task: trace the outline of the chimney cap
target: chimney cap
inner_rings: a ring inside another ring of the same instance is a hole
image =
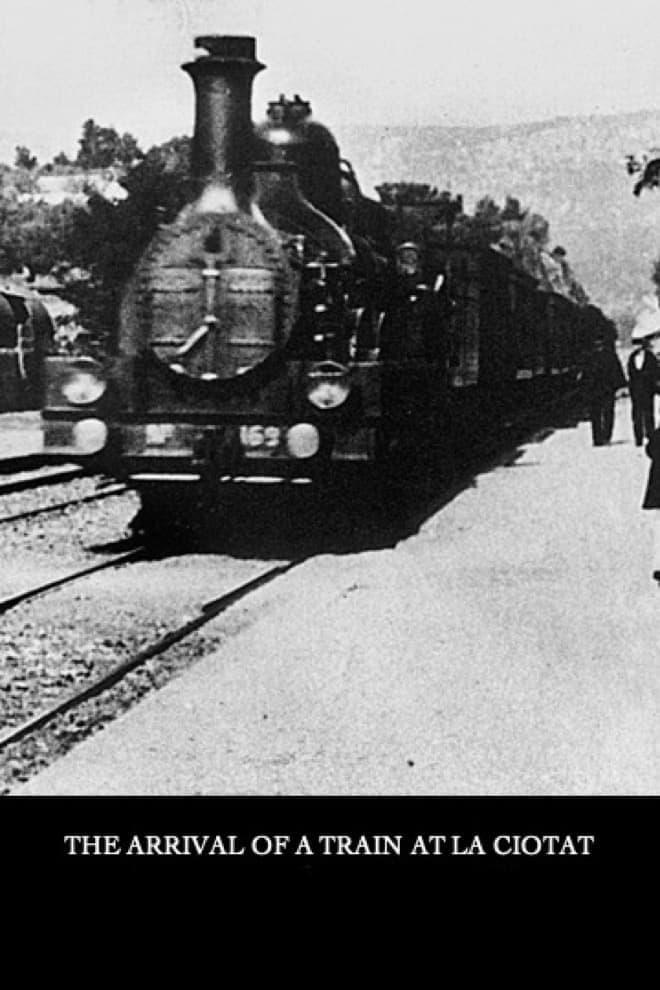
[[[256,61],[256,42],[254,37],[246,36],[206,35],[195,37],[194,42],[195,47],[205,49],[211,57]]]

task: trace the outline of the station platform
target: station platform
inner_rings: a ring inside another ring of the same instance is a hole
[[[644,449],[633,445],[628,399],[618,400],[614,441],[607,447],[592,447],[589,423],[542,434],[482,474],[396,547],[363,553],[315,556],[245,601],[242,629],[225,644],[25,784],[14,789],[11,795],[627,795],[660,793],[660,589],[652,579],[651,514],[640,510],[649,464]]]

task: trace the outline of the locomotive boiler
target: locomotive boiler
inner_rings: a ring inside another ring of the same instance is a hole
[[[496,252],[432,251],[408,236],[384,206],[365,197],[330,132],[312,118],[310,105],[299,97],[270,102],[266,121],[255,128],[251,113],[252,81],[261,69],[253,37],[205,36],[194,42],[203,53],[183,67],[195,86],[195,116],[191,166],[194,194],[173,221],[160,226],[125,285],[105,359],[52,356],[45,361],[44,449],[54,459],[76,460],[128,480],[141,494],[142,508],[134,528],[144,533],[167,530],[176,517],[199,519],[223,504],[229,490],[266,481],[311,482],[322,490],[338,479],[360,479],[383,494],[436,480],[450,470],[455,444],[469,442],[474,422],[494,419],[497,407],[529,400],[533,383],[576,377],[585,341],[580,308],[539,289],[533,279],[514,271],[509,260]]]

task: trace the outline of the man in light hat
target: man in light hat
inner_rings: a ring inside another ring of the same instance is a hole
[[[635,445],[641,446],[645,438],[649,440],[655,429],[654,397],[660,381],[660,367],[651,347],[651,339],[659,331],[639,329],[633,332],[631,341],[635,347],[628,360],[627,368]]]

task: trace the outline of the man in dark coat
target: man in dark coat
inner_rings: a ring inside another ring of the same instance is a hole
[[[654,510],[653,578],[660,583],[660,510],[660,471],[660,427],[653,432],[647,444],[646,451],[651,461],[646,491],[642,506],[644,510]]]
[[[593,352],[584,372],[583,382],[588,402],[592,428],[593,445],[597,446],[609,444],[613,432],[615,400],[617,390],[626,386],[626,379],[613,345],[607,344],[603,338],[599,338],[594,341]]]
[[[633,334],[632,343],[638,345],[629,357],[627,368],[632,412],[633,428],[636,446],[641,446],[645,437],[649,440],[655,428],[654,399],[660,376],[660,367],[652,350],[649,336],[637,337]]]

